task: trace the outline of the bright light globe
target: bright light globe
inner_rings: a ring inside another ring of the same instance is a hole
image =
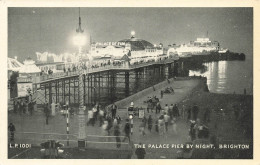
[[[134,36],[135,35],[135,31],[131,31],[131,35]]]
[[[82,46],[85,45],[86,41],[86,37],[83,35],[78,35],[80,34],[76,35],[73,39],[74,44],[78,46]]]

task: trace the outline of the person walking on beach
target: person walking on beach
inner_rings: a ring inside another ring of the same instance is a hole
[[[167,103],[164,108],[163,115],[164,113],[168,114],[169,110],[169,107]]]
[[[157,119],[155,123],[155,130],[158,134],[159,132],[159,119]]]
[[[115,117],[116,119],[117,107],[113,102],[112,108],[111,106],[112,110],[112,116],[113,120]]]
[[[147,104],[147,113],[150,113],[149,109],[150,110],[152,111],[150,112],[154,112],[151,110],[153,109],[152,104],[152,100],[150,98]]]
[[[19,100],[17,100],[17,110],[20,115],[22,114],[21,107],[21,101]]]
[[[125,135],[125,139],[124,137],[123,142],[128,138],[128,139],[130,143],[130,135],[131,127],[130,126],[129,119],[126,119],[126,123],[124,129]]]
[[[174,107],[172,103],[169,107],[169,109],[168,116],[169,114],[171,121],[173,118],[173,109]]]
[[[160,102],[157,102],[156,107],[156,114],[159,113],[160,113],[161,109],[161,107]]]
[[[102,128],[101,126],[102,130],[102,135],[104,136],[108,136],[108,132],[107,129],[108,125],[108,121],[106,119],[103,123]],[[104,138],[104,142],[105,141],[108,139]],[[102,140],[103,140],[103,139],[102,138]]]
[[[88,113],[88,118],[87,127],[90,123],[93,127],[94,125],[94,121],[93,110],[89,110]]]
[[[113,127],[113,120],[111,116],[108,116],[107,118],[108,124],[107,128],[108,136],[110,136],[110,132],[112,127]]]
[[[25,113],[26,109],[24,100],[22,100],[21,103],[21,113]]]
[[[177,104],[175,104],[173,108],[173,117],[177,118],[178,116],[179,118],[179,110],[177,106]]]
[[[139,131],[141,135],[145,136],[145,129],[144,131],[145,125],[144,121],[142,121],[139,127]]]
[[[98,109],[98,104],[96,104],[92,109],[93,113],[93,115],[94,123],[97,119]]]
[[[46,125],[48,125],[49,116],[50,112],[50,108],[48,103],[46,103],[44,109],[44,111],[46,119]]]
[[[147,118],[144,116],[145,117],[141,120],[144,122],[144,128],[146,128],[147,122]]]
[[[117,123],[114,127],[114,136],[116,136],[117,148],[120,148],[121,146],[121,140],[119,136],[120,136],[120,128],[118,124]]]
[[[18,107],[18,102],[16,98],[15,98],[13,102],[14,106],[14,113],[17,113]]]
[[[164,113],[164,117],[165,127],[165,131],[168,132],[168,127],[170,119],[170,116],[166,113]]]
[[[196,132],[195,125],[195,121],[191,120],[190,122],[191,122],[189,131],[189,135],[191,140],[192,141],[196,139]]]
[[[153,121],[152,117],[150,116],[152,115],[149,115],[148,122],[148,130],[151,132]]]
[[[121,124],[121,117],[119,115],[115,118],[117,119],[117,123],[120,124]]]
[[[159,135],[162,136],[163,136],[165,132],[165,128],[163,127],[165,127],[165,123],[163,118],[164,118],[162,114],[159,118],[158,122],[159,130]]]
[[[104,119],[104,112],[101,108],[99,111],[99,117],[100,125],[99,123],[100,127],[101,127],[103,123]]]
[[[156,96],[153,96],[152,101],[152,110],[156,107],[156,103],[160,101],[159,100]]]
[[[198,134],[198,133],[201,127],[202,128],[204,125],[199,118],[198,118],[195,123],[194,130],[195,128],[196,139]]]
[[[163,90],[161,90],[161,100],[163,98],[163,94],[164,94]]]
[[[31,116],[33,115],[33,110],[34,106],[33,108],[33,102],[31,100],[28,105],[28,109]]]
[[[130,130],[132,136],[133,134],[133,128],[134,124],[133,115],[130,120]]]
[[[174,134],[178,135],[177,134],[177,122],[176,118],[173,118],[171,121]]]
[[[14,141],[14,137],[15,127],[13,123],[10,123],[8,127],[8,129],[10,132],[10,141]]]
[[[198,112],[199,114],[199,109],[197,105],[198,104],[194,104],[193,109],[192,107],[193,119],[194,120],[196,121],[197,120]]]
[[[118,123],[116,118],[114,118],[113,121],[113,126],[116,126]]]
[[[187,121],[190,121],[191,119],[191,115],[192,109],[190,105],[186,110],[187,114]]]

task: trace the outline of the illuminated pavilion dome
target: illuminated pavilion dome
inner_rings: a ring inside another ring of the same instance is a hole
[[[33,61],[29,56],[24,62],[23,68],[22,66],[19,72],[20,73],[39,73],[42,71],[35,65],[35,61]]]
[[[131,46],[131,50],[134,51],[138,51],[148,49],[154,48],[154,45],[149,42],[145,40],[136,38],[132,36],[130,39],[125,39],[118,42],[122,42],[129,43]]]

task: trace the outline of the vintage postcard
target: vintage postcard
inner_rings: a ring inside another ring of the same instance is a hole
[[[258,128],[254,120],[257,102],[255,98],[257,83],[253,81],[257,76],[257,71],[253,75],[254,64],[257,68],[257,49],[254,45],[257,32],[257,14],[259,2],[235,4],[224,3],[219,5],[208,6],[192,4],[188,6],[169,3],[159,5],[153,0],[150,5],[134,3],[126,3],[122,5],[103,3],[58,3],[53,5],[46,1],[47,7],[40,3],[24,3],[7,1],[0,4],[3,10],[1,28],[6,27],[4,42],[6,49],[1,56],[3,67],[1,75],[5,95],[0,103],[7,105],[2,110],[6,115],[1,117],[4,136],[1,143],[6,151],[3,156],[5,163],[13,163],[17,160],[40,159],[160,159],[175,160],[179,159],[234,160],[257,160],[257,144],[256,139]]]

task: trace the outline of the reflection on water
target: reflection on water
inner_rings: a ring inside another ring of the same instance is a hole
[[[206,77],[207,77],[207,82],[210,92],[217,93],[236,93],[243,94],[244,90],[245,87],[247,94],[253,94],[253,68],[250,62],[246,61],[221,61],[217,62],[203,63],[204,66],[203,69],[194,71],[195,70],[189,70],[189,76],[193,76],[194,75],[198,76],[200,75]]]

